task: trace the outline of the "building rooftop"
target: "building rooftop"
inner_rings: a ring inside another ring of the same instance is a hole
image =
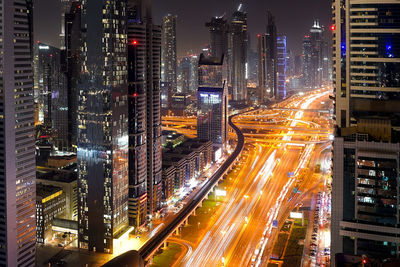
[[[203,54],[200,54],[199,62],[199,66],[202,65],[223,65],[224,59],[224,55],[223,55],[220,57],[208,57]]]
[[[76,172],[72,170],[62,170],[51,168],[41,167],[37,167],[37,171],[36,173],[37,179],[47,180],[52,181],[64,183],[70,183],[77,180],[77,172]]]
[[[53,195],[59,192],[60,190],[62,193],[62,188],[56,186],[50,185],[46,185],[39,183],[37,184],[36,185],[36,193],[37,199],[44,199]]]

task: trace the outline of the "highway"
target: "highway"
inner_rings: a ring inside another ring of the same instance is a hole
[[[223,164],[197,193],[195,197],[175,216],[171,222],[170,222],[163,228],[152,238],[147,242],[140,248],[139,253],[143,259],[148,259],[152,254],[173,232],[193,211],[206,196],[218,181],[221,177],[230,167],[236,159],[240,154],[243,148],[244,144],[244,137],[240,130],[232,122],[233,115],[229,119],[229,123],[232,128],[237,134],[237,144],[235,149],[229,157]]]
[[[237,170],[237,175],[233,184],[227,191],[226,199],[216,215],[210,219],[209,227],[191,253],[182,259],[177,265],[188,266],[264,266],[268,263],[274,241],[277,235],[277,229],[272,226],[277,219],[278,227],[282,226],[289,213],[303,198],[306,192],[318,189],[321,181],[312,179],[313,167],[325,157],[321,149],[330,143],[329,136],[333,132],[326,113],[322,114],[316,111],[326,109],[324,102],[328,102],[329,91],[313,93],[303,97],[294,98],[286,102],[287,109],[280,112],[270,109],[257,110],[236,117],[233,122],[239,126],[245,137],[245,148],[248,152],[248,156]],[[180,130],[193,130],[193,118],[180,118],[173,121],[181,123]],[[248,135],[254,125],[258,125],[260,129],[259,137],[253,138]],[[304,193],[300,194],[292,194],[295,187]],[[174,125],[169,120],[165,124]],[[295,175],[288,175],[289,171]],[[317,112],[321,116],[315,116]],[[185,127],[187,121],[189,126]]]

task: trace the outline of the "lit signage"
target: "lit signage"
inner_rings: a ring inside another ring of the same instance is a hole
[[[218,196],[226,196],[226,191],[225,190],[221,190],[217,189],[215,193],[217,197]]]
[[[303,214],[299,212],[290,212],[290,218],[295,219],[301,219],[303,218]]]
[[[49,46],[41,45],[39,45],[39,49],[42,50],[48,50],[49,48]]]

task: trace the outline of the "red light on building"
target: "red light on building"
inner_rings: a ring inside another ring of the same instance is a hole
[[[131,43],[134,45],[137,45],[138,44],[137,40],[133,40]]]
[[[134,92],[133,97],[137,97],[138,95],[139,94],[135,93]]]
[[[331,28],[332,32],[333,31],[336,29],[335,25],[332,25]]]
[[[262,36],[259,34],[257,34],[257,37],[260,38]]]

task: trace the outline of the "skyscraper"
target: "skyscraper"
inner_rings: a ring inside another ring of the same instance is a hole
[[[63,54],[61,50],[55,47],[41,43],[35,43],[35,48],[37,56],[37,68],[35,74],[35,78],[38,82],[37,94],[38,114],[38,122],[43,124],[47,130],[51,135],[54,145],[60,150],[67,150],[69,144],[68,137],[68,103],[67,80],[66,74],[62,67]]]
[[[65,63],[64,61],[67,79],[68,105],[68,139],[70,150],[75,151],[77,142],[77,120],[78,98],[78,91],[77,86],[81,69],[82,56],[81,53],[82,36],[81,25],[81,1],[74,1],[69,12],[65,14]]]
[[[214,151],[221,148],[224,149],[228,133],[228,98],[226,82],[226,75],[224,72],[224,56],[218,57],[206,57],[201,53],[199,60],[199,74],[198,103],[197,126],[197,135],[199,139],[212,141],[213,143]]]
[[[162,31],[162,45],[161,76],[161,81],[170,83],[174,92],[177,92],[177,45],[176,32],[177,16],[169,14],[163,18]]]
[[[66,14],[70,12],[71,5],[73,1],[74,0],[61,0],[61,23],[60,40],[61,50],[65,49],[65,42],[66,30],[65,25],[66,19]]]
[[[313,26],[310,30],[311,50],[311,88],[318,88],[322,85],[323,77],[323,63],[324,53],[323,55],[325,43],[323,35],[324,33],[324,28],[320,24],[318,20],[315,20]]]
[[[302,75],[303,85],[307,88],[311,88],[313,87],[312,83],[313,79],[314,81],[312,72],[313,71],[312,62],[312,44],[310,35],[305,35],[303,39],[302,48]]]
[[[34,114],[32,51],[32,2],[24,0],[13,0],[11,1],[2,1],[0,5],[0,39],[2,40],[0,48],[0,181],[0,201],[1,205],[0,214],[0,266],[35,266],[36,221],[35,216],[36,211],[35,178],[36,172],[35,165]]]
[[[275,18],[268,10],[267,15],[267,34],[258,34],[258,55],[259,59],[258,64],[258,79],[260,94],[260,102],[263,103],[270,98],[277,97],[278,93],[277,63],[277,31],[275,22]]]
[[[247,44],[248,40],[247,25],[247,13],[242,10],[242,4],[240,4],[237,10],[233,13],[230,26],[228,43],[229,47],[228,53],[229,75],[228,79],[231,89],[231,99],[236,102],[240,102],[243,103],[247,101],[247,77],[246,73],[247,65]]]
[[[147,215],[151,216],[160,209],[162,188],[162,175],[161,170],[162,166],[161,115],[161,95],[160,78],[161,56],[161,27],[153,24],[152,15],[152,0],[128,0],[128,41],[129,45],[128,52],[129,88],[129,158],[129,216],[130,224],[136,226],[143,224]]]
[[[400,149],[399,142],[400,132],[398,126],[400,122],[400,48],[399,23],[400,3],[396,1],[369,1],[364,3],[340,0],[334,0],[333,5],[334,29],[334,90],[336,129],[333,156],[332,217],[331,228],[331,236],[332,266],[335,266],[335,254],[340,253],[383,259],[392,257],[399,258],[399,235],[399,169]]]
[[[178,88],[180,88],[181,92],[184,93],[189,94],[194,93],[197,91],[198,85],[198,77],[197,79],[198,71],[198,56],[194,55],[188,55],[190,56],[185,57],[180,61],[178,71],[179,75],[178,76]]]
[[[229,25],[227,21],[224,17],[226,16],[224,15],[220,16],[212,17],[210,22],[205,23],[206,27],[208,27],[210,35],[210,44],[211,56],[218,57],[222,56],[224,54],[226,57],[228,53],[228,41],[229,29]]]
[[[78,121],[78,146],[77,150],[78,166],[78,220],[79,230],[78,239],[79,247],[88,249],[92,251],[113,253],[113,237],[128,226],[128,123],[127,49],[126,20],[126,1],[108,0],[82,1],[82,66],[80,80],[78,87],[79,92]]]
[[[276,99],[282,99],[286,98],[286,83],[287,67],[287,63],[286,42],[286,36],[282,35],[281,35],[277,37],[277,81],[278,83]]]

